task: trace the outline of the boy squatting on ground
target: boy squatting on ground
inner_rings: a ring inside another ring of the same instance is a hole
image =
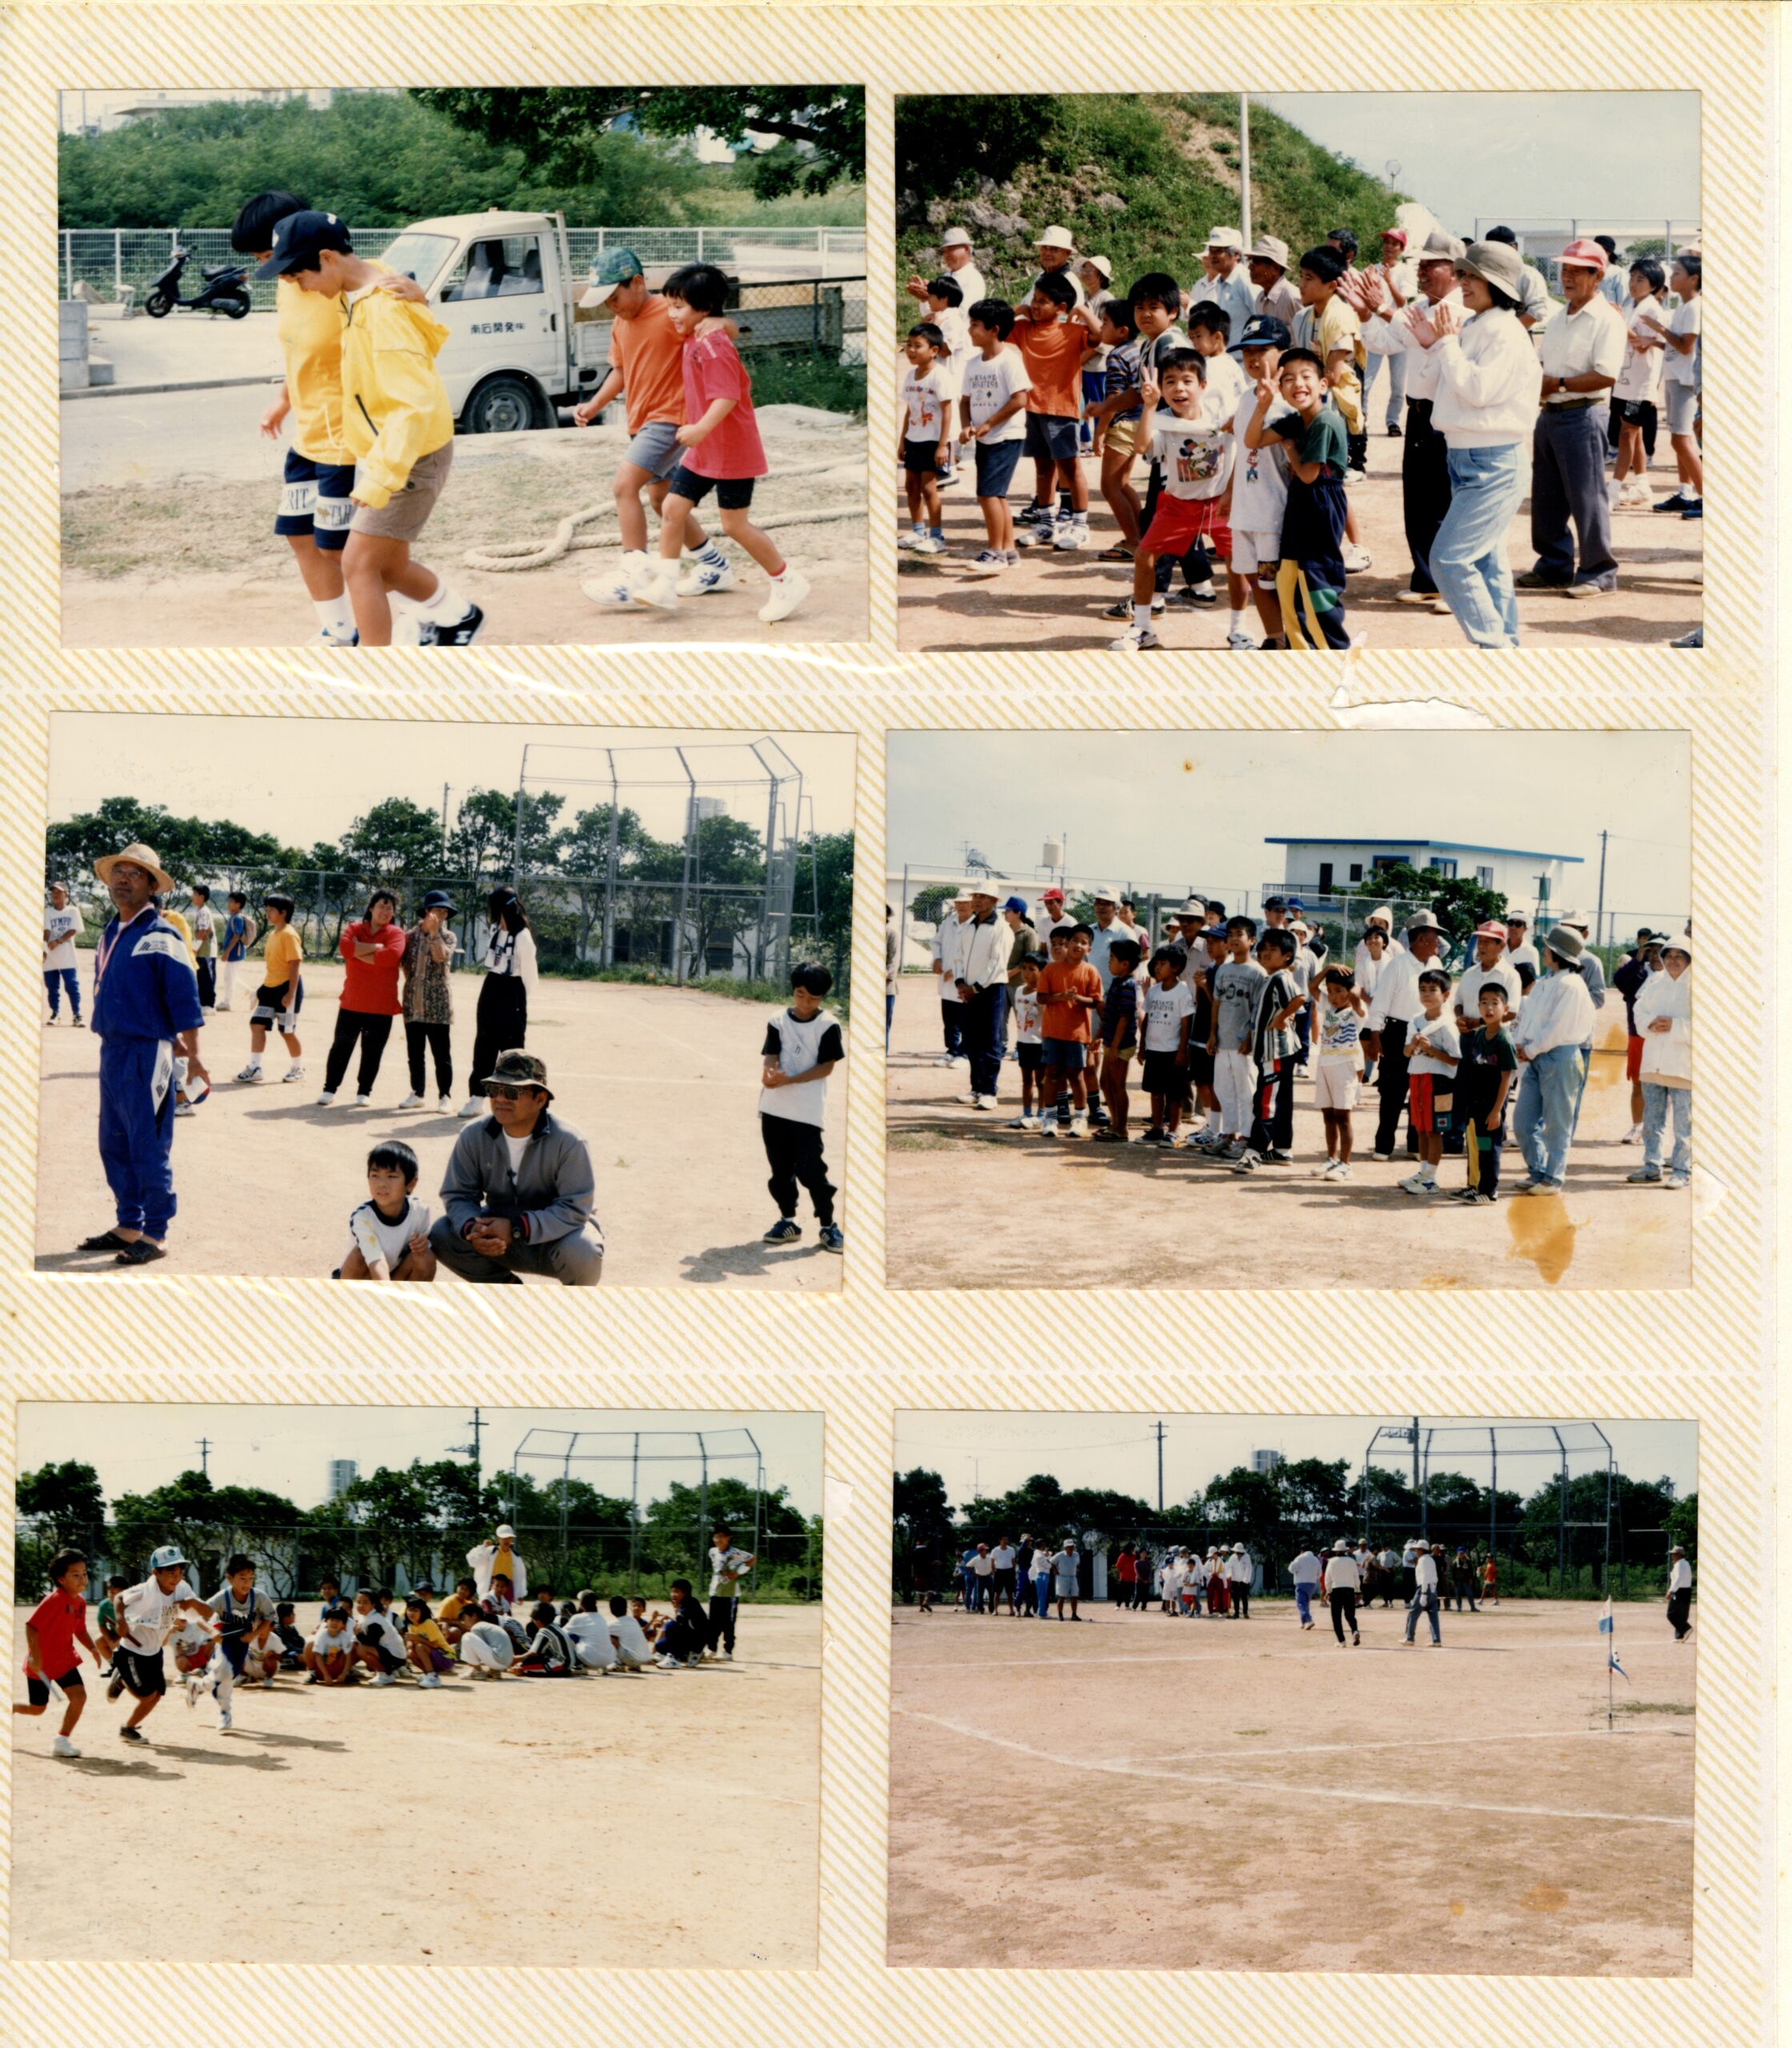
[[[775,544],[748,516],[756,480],[769,470],[752,404],[750,379],[735,346],[724,313],[729,285],[724,274],[714,266],[697,262],[675,271],[663,287],[671,324],[686,342],[682,362],[685,423],[676,430],[680,454],[663,502],[658,567],[633,594],[637,602],[663,610],[675,610],[679,602],[679,561],[688,520],[696,505],[714,489],[723,532],[752,558],[768,578],[769,595],[756,615],[766,623],[791,617],[810,592],[809,580],[789,565]]]
[[[434,1281],[438,1262],[430,1242],[430,1209],[415,1195],[420,1167],[413,1148],[399,1140],[386,1140],[374,1146],[366,1160],[369,1199],[353,1210],[350,1220],[350,1245],[333,1278],[387,1282]]]
[[[483,612],[410,554],[446,482],[452,461],[454,422],[435,360],[450,333],[423,306],[381,288],[382,267],[354,254],[347,229],[334,214],[310,210],[288,214],[275,225],[270,254],[255,274],[261,278],[290,278],[301,291],[341,305],[342,437],[356,465],[343,573],[359,645],[470,646],[485,623]]]
[[[821,1246],[832,1253],[843,1250],[843,1234],[834,1219],[834,1189],[828,1179],[822,1147],[827,1079],[846,1054],[838,1020],[824,1014],[821,1001],[832,987],[831,973],[823,966],[802,962],[791,971],[791,1003],[769,1022],[762,1050],[761,1126],[770,1174],[768,1186],[779,1211],[779,1219],[765,1235],[766,1243],[792,1243],[802,1234],[795,1217],[799,1186],[807,1188],[815,1210]]]
[[[685,338],[673,322],[671,304],[664,294],[649,291],[635,251],[620,246],[602,254],[582,306],[606,306],[611,315],[608,373],[592,395],[573,411],[576,423],[586,426],[620,394],[625,395],[629,446],[615,473],[613,490],[623,554],[615,569],[581,583],[585,594],[603,606],[632,602],[635,590],[658,572],[658,556],[648,553],[648,525],[642,494],[662,517],[680,452],[678,430],[685,423],[683,364]],[[726,591],[736,585],[732,566],[690,510],[686,512],[680,541],[684,569],[676,584],[679,597]],[[734,322],[723,323],[731,338],[738,337]]]

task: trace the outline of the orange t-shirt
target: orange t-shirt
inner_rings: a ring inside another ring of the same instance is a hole
[[[1025,402],[1026,411],[1062,417],[1078,418],[1080,413],[1080,370],[1082,355],[1094,343],[1087,330],[1081,324],[1062,322],[1046,327],[1023,318],[1015,321],[1009,341],[1019,350],[1032,382]]]
[[[1100,999],[1102,991],[1100,974],[1092,965],[1086,962],[1075,964],[1051,964],[1040,970],[1038,982],[1042,1038],[1089,1043],[1091,1038],[1091,1010],[1082,1005],[1073,1007],[1045,1001],[1049,997],[1066,994],[1082,994]]]
[[[685,425],[682,362],[686,341],[671,324],[670,302],[658,294],[648,296],[640,313],[632,319],[614,318],[611,323],[610,362],[623,377],[627,427],[632,435],[654,421]]]

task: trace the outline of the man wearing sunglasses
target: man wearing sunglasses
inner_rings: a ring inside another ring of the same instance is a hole
[[[594,1176],[585,1141],[549,1112],[553,1097],[543,1061],[524,1050],[502,1052],[482,1087],[492,1113],[462,1130],[441,1188],[444,1211],[430,1233],[438,1259],[464,1280],[482,1284],[520,1284],[524,1274],[550,1277],[565,1286],[596,1286],[601,1281],[604,1246],[594,1210]]]

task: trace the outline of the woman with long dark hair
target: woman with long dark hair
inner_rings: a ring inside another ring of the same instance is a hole
[[[478,998],[474,1043],[470,1073],[468,1098],[459,1114],[471,1120],[486,1113],[483,1086],[502,1052],[523,1048],[526,1042],[529,994],[538,975],[535,939],[526,914],[514,889],[502,886],[490,892],[486,906],[490,926],[483,959],[486,970]]]
[[[367,1105],[395,1017],[399,1014],[398,978],[406,935],[398,918],[398,901],[393,891],[382,887],[372,892],[363,918],[346,928],[338,947],[345,964],[345,977],[318,1107],[328,1106],[335,1099],[356,1048],[359,1048],[356,1106]]]

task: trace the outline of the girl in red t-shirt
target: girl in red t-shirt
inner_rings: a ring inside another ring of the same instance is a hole
[[[42,1716],[50,1702],[50,1686],[58,1686],[64,1694],[66,1703],[60,1730],[52,1743],[53,1754],[74,1758],[81,1754],[70,1738],[85,1709],[86,1694],[76,1644],[86,1646],[98,1667],[103,1662],[86,1627],[85,1594],[89,1567],[84,1553],[66,1548],[53,1556],[49,1567],[50,1591],[25,1622],[27,1702],[14,1703],[13,1713],[33,1717]]]
[[[662,509],[659,561],[654,575],[634,591],[637,602],[664,610],[675,610],[679,601],[678,568],[687,514],[714,489],[722,530],[765,571],[771,589],[758,618],[772,623],[791,616],[810,592],[809,580],[790,566],[774,542],[748,516],[755,482],[768,469],[752,406],[750,378],[726,330],[727,279],[716,266],[698,262],[678,270],[662,287],[674,326],[686,338],[683,361],[685,423],[678,430],[678,455]]]
[[[355,1048],[359,1044],[357,1106],[368,1103],[394,1019],[401,1010],[398,983],[407,936],[398,918],[398,899],[391,891],[379,888],[371,895],[364,918],[346,929],[338,947],[346,967],[333,1042],[327,1058],[323,1091],[317,1099],[318,1107],[330,1105],[341,1086]]]

